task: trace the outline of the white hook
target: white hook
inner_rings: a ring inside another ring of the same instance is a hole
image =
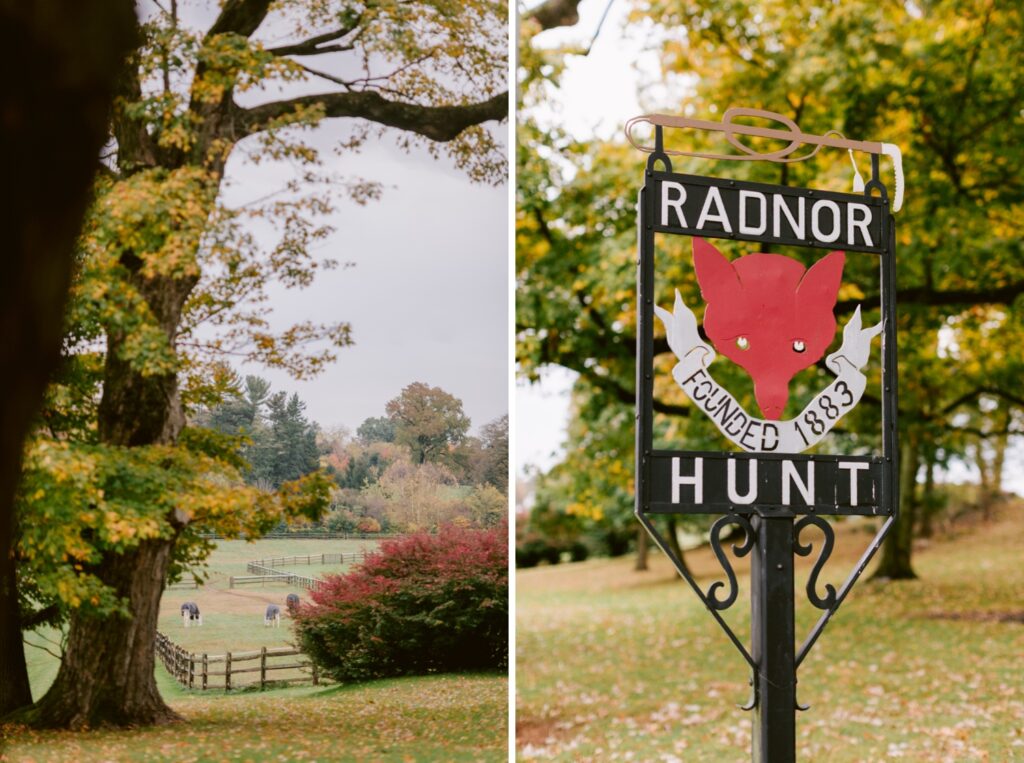
[[[863,193],[865,184],[862,176],[860,173],[855,160],[853,150],[848,148],[848,152],[854,173],[853,192],[856,193]]]

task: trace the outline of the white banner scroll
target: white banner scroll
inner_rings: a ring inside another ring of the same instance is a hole
[[[695,315],[684,303],[677,289],[673,313],[656,306],[655,312],[665,325],[668,344],[679,360],[672,375],[688,396],[716,425],[727,438],[746,452],[799,453],[813,446],[826,436],[838,420],[857,405],[866,387],[866,377],[861,371],[869,359],[872,339],[882,332],[882,322],[863,330],[859,305],[843,330],[843,346],[826,357],[826,366],[837,374],[837,378],[811,401],[795,418],[784,421],[768,421],[750,416],[728,391],[714,380],[707,369],[716,356],[712,347],[700,338]]]

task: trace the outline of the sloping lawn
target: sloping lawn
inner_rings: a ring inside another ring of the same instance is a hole
[[[99,730],[80,733],[33,731],[10,727],[3,729],[5,749],[1,760],[25,762],[116,761],[472,761],[507,761],[507,678],[495,675],[453,675],[409,678],[327,688],[306,686],[258,693],[188,692],[181,689],[158,667],[161,691],[174,709],[186,718],[187,723],[130,730]]]
[[[186,722],[163,727],[122,730],[101,729],[82,733],[34,731],[18,727],[0,727],[0,761],[84,763],[98,761],[502,761],[508,760],[508,679],[504,674],[437,675],[328,687],[301,686],[264,691],[183,690],[160,664],[155,669],[160,692]],[[347,554],[377,545],[372,541],[222,541],[210,559],[211,579],[200,589],[166,591],[161,607],[160,628],[176,642],[194,652],[222,653],[292,643],[291,619],[283,616],[280,628],[263,628],[263,612],[267,603],[278,603],[284,612],[284,596],[294,592],[306,599],[308,591],[279,584],[230,589],[226,584],[228,575],[245,575],[245,561],[266,557],[341,551]],[[52,683],[59,665],[55,656],[31,646],[26,653],[34,695],[38,699]],[[198,601],[204,615],[204,627],[185,629],[178,613],[181,601]],[[49,630],[28,634],[28,641],[58,651],[59,633]],[[298,573],[319,575],[349,569],[348,559],[343,567],[293,566]],[[271,674],[273,679],[298,676],[299,671],[282,671]],[[234,678],[236,687],[245,675]]]
[[[914,563],[921,580],[886,584],[861,580],[800,669],[799,701],[812,707],[797,717],[798,760],[835,762],[894,761],[1024,761],[1024,505],[1006,507],[1000,520],[919,549]],[[517,749],[521,760],[750,761],[751,714],[737,708],[750,695],[745,663],[696,598],[661,557],[655,557],[650,572],[634,573],[631,559],[602,560],[522,571],[517,580]],[[820,583],[840,584],[871,536],[850,524],[837,531],[837,550]],[[804,580],[818,549],[798,566],[798,635],[808,633],[816,614],[803,599]],[[741,572],[742,595],[728,616],[741,640],[749,643],[746,576]],[[717,576],[711,555],[702,550],[687,557],[705,589]]]

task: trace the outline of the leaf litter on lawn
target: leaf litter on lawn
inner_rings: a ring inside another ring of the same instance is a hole
[[[798,715],[798,759],[856,763],[889,759],[924,762],[1024,759],[1024,682],[1021,678],[1024,629],[1011,618],[976,614],[1020,611],[1019,591],[1024,589],[1024,504],[1018,501],[1005,507],[993,523],[978,525],[918,550],[914,559],[919,581],[860,582],[800,669],[799,699],[812,708]],[[599,560],[520,571],[517,582],[517,749],[520,760],[623,760],[748,761],[751,717],[735,706],[748,698],[748,673],[744,662],[663,557],[654,556],[649,572],[634,573],[631,559]],[[844,522],[837,527],[837,550],[822,579],[836,584],[871,536]],[[710,553],[701,549],[687,558],[705,589],[718,576]],[[749,617],[741,602],[731,625],[744,642],[749,635]],[[811,627],[816,612],[797,611],[800,635]],[[812,560],[798,560],[798,578],[805,577]],[[928,615],[939,611],[959,616],[939,620]],[[748,583],[744,569],[737,570],[741,586]]]

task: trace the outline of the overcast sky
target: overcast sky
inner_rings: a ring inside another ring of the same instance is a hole
[[[342,200],[326,222],[337,230],[317,251],[318,256],[353,263],[354,267],[322,273],[308,290],[274,290],[272,326],[278,330],[300,321],[351,323],[355,345],[338,351],[338,360],[316,379],[298,383],[286,374],[252,365],[236,368],[270,378],[275,389],[296,392],[308,404],[307,415],[324,426],[344,425],[354,430],[366,417],[384,415],[384,404],[414,380],[441,387],[461,399],[475,429],[508,412],[508,225],[509,191],[507,184],[497,188],[472,183],[445,158],[433,160],[423,147],[407,153],[395,147],[397,131],[371,141],[357,154],[331,150],[349,134],[353,120],[326,120],[310,138],[324,159],[324,169],[344,177],[379,181],[385,185],[383,198],[364,207]],[[280,191],[297,171],[287,164],[253,164],[244,157],[244,143],[231,155],[222,199],[233,205]],[[247,93],[237,99],[244,105],[307,93],[336,91],[332,83],[314,80],[266,93]],[[217,3],[182,4],[183,20],[193,28],[206,29],[216,16]],[[342,57],[318,56],[317,67],[337,75],[345,67]],[[490,122],[488,128],[508,146],[508,124]],[[269,229],[250,228],[268,248],[276,241]],[[256,35],[265,41],[281,36],[268,22]]]
[[[354,428],[367,417],[384,415],[384,404],[414,380],[440,387],[462,399],[475,428],[508,412],[508,372],[507,189],[473,185],[451,168],[422,154],[408,156],[387,143],[370,146],[361,153],[332,160],[339,172],[379,180],[387,186],[382,199],[362,207],[343,201],[328,222],[337,230],[318,250],[320,256],[353,263],[355,267],[326,272],[308,290],[275,291],[273,322],[280,328],[306,319],[320,322],[345,321],[352,323],[355,345],[338,351],[338,360],[315,380],[297,382],[283,373],[250,366],[241,370],[269,377],[276,389],[294,391],[307,402],[309,416],[327,427],[339,424]],[[230,166],[231,186],[224,195],[228,201],[255,198],[278,189],[283,178],[265,167],[239,162]],[[333,129],[329,121],[320,131],[327,138]]]

